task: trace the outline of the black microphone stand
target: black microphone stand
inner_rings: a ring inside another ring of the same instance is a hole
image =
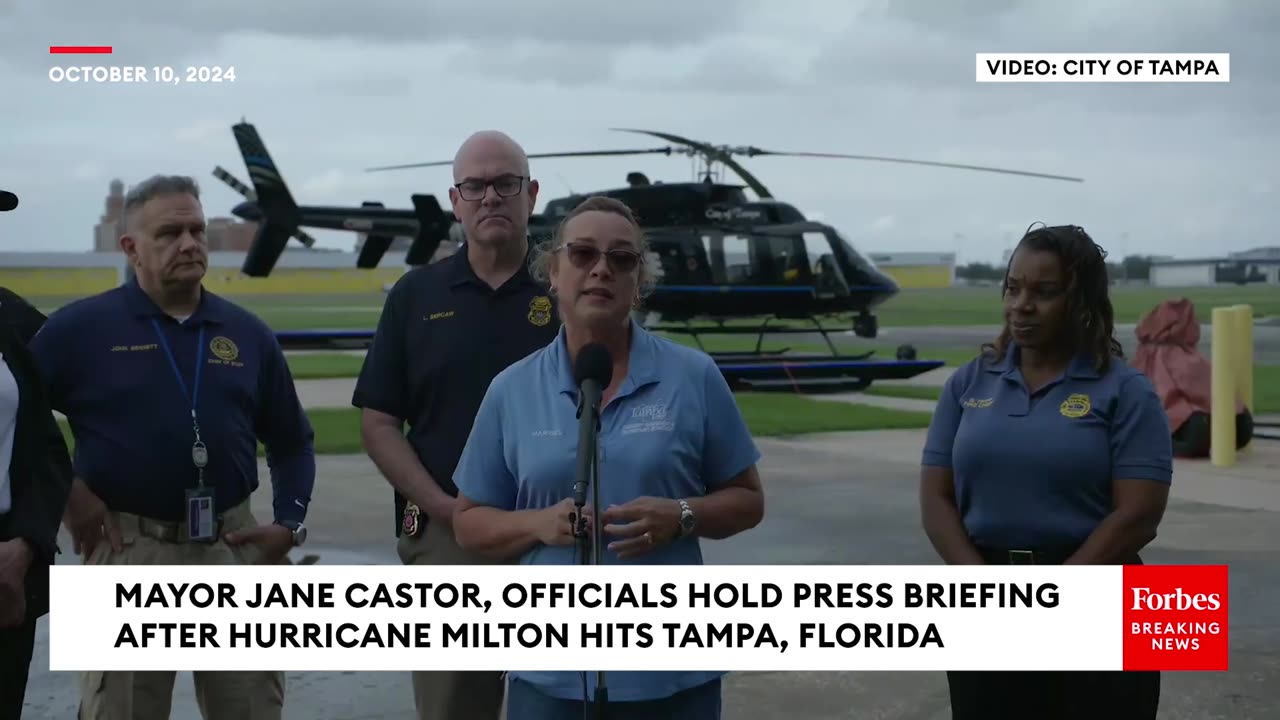
[[[577,417],[579,421],[579,454],[575,485],[575,521],[574,533],[580,550],[580,565],[600,565],[603,552],[598,475],[598,434],[600,427],[600,414],[599,401],[602,388],[594,393],[586,391],[585,386],[589,383],[595,391],[599,384],[587,380],[579,394]],[[604,671],[596,671],[596,685],[592,716],[597,720],[603,720],[606,716],[608,692]],[[587,487],[591,487],[593,524],[589,532],[582,511],[586,503]]]

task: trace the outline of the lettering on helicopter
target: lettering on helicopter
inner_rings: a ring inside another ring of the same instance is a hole
[[[348,230],[359,231],[371,231],[374,226],[374,222],[370,220],[357,218],[344,218],[342,222],[343,227]]]
[[[761,209],[756,207],[742,206],[713,205],[706,207],[704,215],[709,220],[720,222],[763,222],[768,220],[766,213]]]

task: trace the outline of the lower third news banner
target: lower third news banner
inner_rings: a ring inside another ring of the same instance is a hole
[[[51,569],[50,670],[262,670],[307,671],[528,670],[908,671],[993,670],[1227,670],[1228,649],[1227,567],[1221,566],[441,566],[56,566]]]

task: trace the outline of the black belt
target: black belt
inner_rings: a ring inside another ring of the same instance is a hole
[[[1004,565],[1062,565],[1075,551],[1060,550],[1002,549],[979,547],[978,552],[987,564]]]

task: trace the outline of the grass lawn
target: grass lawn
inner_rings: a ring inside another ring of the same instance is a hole
[[[368,329],[375,327],[384,301],[384,295],[377,293],[318,296],[232,296],[277,330]],[[905,326],[993,325],[1000,322],[999,288],[993,287],[955,287],[934,289],[905,289],[876,310],[882,327]],[[1169,288],[1142,286],[1114,286],[1111,291],[1118,324],[1134,323],[1164,300],[1185,297],[1193,301],[1202,322],[1209,322],[1212,307],[1251,304],[1257,317],[1280,315],[1280,293],[1273,287],[1218,286]],[[47,313],[70,299],[65,297],[30,297],[31,301]],[[833,321],[833,326],[850,327],[847,320]],[[803,321],[772,324],[811,326]]]
[[[1258,415],[1265,414],[1280,414],[1280,366],[1256,366],[1254,380],[1254,413]],[[936,401],[940,394],[940,388],[923,386],[880,384],[874,384],[866,390],[866,394],[880,396],[931,400]]]
[[[791,394],[757,393],[744,393],[737,396],[739,405],[753,434],[757,436],[786,436],[822,432],[871,430],[878,429],[916,429],[928,427],[930,413],[902,411],[837,402],[821,401]],[[323,455],[363,453],[359,432],[359,410],[354,408],[310,409],[308,415],[315,429],[317,453]],[[61,423],[69,448],[74,444],[66,423]]]
[[[357,377],[363,361],[363,355],[343,353],[309,352],[288,354],[288,362],[295,379],[316,379]],[[950,366],[960,366],[972,358],[976,352],[971,353],[960,349],[917,347],[917,357],[923,360],[939,360]],[[702,346],[709,352],[754,351],[755,340],[721,336],[702,337]],[[811,353],[825,355],[831,354],[829,348],[823,343],[786,343],[766,340],[761,349],[767,351],[777,351],[785,349],[798,354]],[[846,352],[859,354],[874,350],[873,359],[894,359],[897,346],[883,343],[869,342],[842,349]],[[691,338],[681,335],[666,336],[674,341],[695,348],[698,344]]]
[[[906,289],[884,304],[878,311],[881,327],[905,326],[994,325],[1001,323],[999,289],[995,287],[958,287],[938,289]],[[1117,324],[1132,324],[1165,300],[1186,297],[1194,303],[1198,319],[1205,323],[1210,322],[1212,307],[1247,304],[1252,306],[1255,317],[1280,315],[1280,294],[1274,286],[1212,286],[1185,288],[1172,288],[1141,286],[1114,286],[1111,291]]]

